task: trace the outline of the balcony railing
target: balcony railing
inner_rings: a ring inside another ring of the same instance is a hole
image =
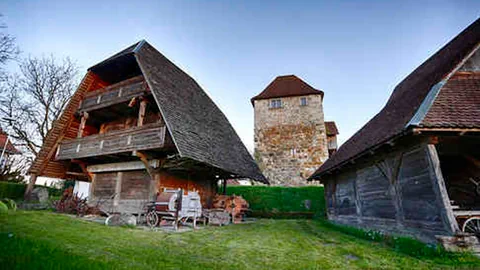
[[[158,123],[122,130],[110,132],[105,134],[95,135],[75,139],[65,140],[60,143],[57,149],[56,160],[62,160],[73,159],[90,157],[123,153],[138,150],[145,150],[161,148],[165,146],[165,139],[166,127]]]
[[[127,102],[134,97],[144,95],[149,92],[148,88],[147,88],[143,77],[139,76],[123,82],[113,85],[107,87],[93,92],[88,93],[82,102],[79,109],[81,111],[86,111],[86,112],[99,109],[120,103]]]

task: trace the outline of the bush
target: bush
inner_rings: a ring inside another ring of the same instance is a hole
[[[14,201],[10,199],[6,198],[1,201],[8,207],[8,209],[15,211],[17,209],[17,205],[16,205],[15,201]]]
[[[23,198],[26,189],[26,185],[25,184],[6,182],[0,182],[0,198],[9,198],[14,200],[18,200]]]
[[[8,212],[8,208],[4,203],[0,201],[0,214],[3,214]]]
[[[323,218],[325,215],[324,188],[320,186],[294,187],[281,187],[259,186],[227,186],[227,195],[233,194],[242,196],[250,204],[251,216],[274,218]],[[306,202],[309,199],[310,205],[307,209]]]

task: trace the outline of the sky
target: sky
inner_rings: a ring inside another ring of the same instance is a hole
[[[24,57],[54,56],[60,59],[67,56],[76,61],[83,75],[87,68],[141,39],[145,39],[198,82],[225,114],[249,150],[253,151],[253,108],[249,99],[260,92],[278,75],[295,74],[314,87],[325,91],[324,106],[325,120],[334,120],[339,128],[339,142],[343,143],[359,129],[382,108],[396,85],[419,65],[480,16],[480,1],[331,1],[83,1],[11,1],[1,0],[0,5],[1,20],[9,27],[5,30],[15,37]],[[9,68],[13,73],[17,70],[12,63]]]

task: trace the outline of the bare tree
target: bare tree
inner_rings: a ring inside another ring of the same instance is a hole
[[[0,24],[0,81],[4,81],[7,76],[4,67],[8,61],[16,59],[20,51],[16,44],[15,38],[4,31],[8,27],[4,24]],[[1,13],[0,17],[2,17]]]
[[[30,57],[20,62],[20,74],[9,77],[3,85],[2,95],[0,97],[0,117],[7,119],[10,135],[18,145],[19,143],[33,158],[37,155],[39,150],[49,131],[52,127],[54,120],[57,119],[64,109],[68,101],[73,93],[78,80],[78,69],[75,63],[68,58],[58,61],[52,56],[48,57],[36,58]]]
[[[0,168],[0,181],[16,182],[17,183],[23,182],[25,178],[24,177],[25,172],[29,163],[29,157],[20,155],[16,155],[14,156],[8,157],[2,160],[2,165]]]

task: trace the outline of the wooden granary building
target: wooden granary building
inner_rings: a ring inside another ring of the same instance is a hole
[[[309,179],[319,180],[324,184],[328,218],[338,223],[413,236],[425,241],[434,242],[437,235],[450,236],[458,235],[462,231],[480,235],[480,19],[472,24],[427,60],[397,85],[384,108],[336,151]]]
[[[197,190],[201,197],[203,206],[208,208],[217,189],[217,182],[222,179],[248,178],[264,183],[268,183],[225,116],[195,81],[145,41],[140,41],[89,69],[61,116],[56,120],[29,172],[31,176],[30,188],[37,176],[90,181],[89,203],[102,201],[105,208],[113,208],[118,212],[136,213],[140,211],[145,202],[154,200],[156,194],[165,188],[172,189]]]

